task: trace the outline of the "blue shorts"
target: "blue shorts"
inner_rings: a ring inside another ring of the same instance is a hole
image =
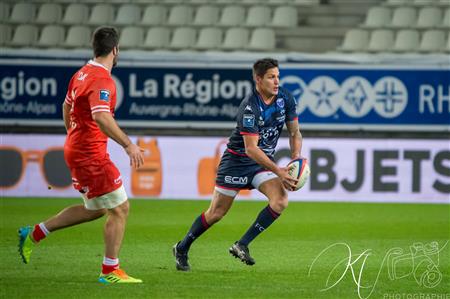
[[[263,182],[276,177],[276,175],[264,168],[248,157],[235,154],[227,150],[225,150],[219,165],[216,180],[216,186],[222,189],[231,190],[251,189],[256,188]]]

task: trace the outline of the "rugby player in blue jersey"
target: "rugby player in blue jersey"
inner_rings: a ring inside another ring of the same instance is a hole
[[[192,243],[211,226],[220,220],[229,210],[240,189],[257,189],[267,197],[269,203],[257,216],[254,222],[240,239],[233,244],[229,250],[231,254],[248,265],[252,265],[256,262],[250,255],[248,247],[249,243],[272,224],[281,214],[288,204],[287,190],[293,190],[297,181],[288,174],[287,168],[277,166],[274,160],[275,149],[283,127],[286,123],[289,136],[291,159],[300,158],[302,143],[302,138],[299,128],[295,100],[288,90],[280,86],[278,62],[270,57],[255,62],[253,66],[253,77],[255,85],[251,93],[244,98],[239,107],[237,118],[237,125],[232,133],[219,165],[213,198],[207,211],[196,218],[186,236],[172,247],[176,262],[176,268],[181,271],[189,271],[188,252]]]

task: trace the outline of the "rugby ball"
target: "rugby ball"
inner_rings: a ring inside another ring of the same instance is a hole
[[[300,158],[298,159],[292,160],[287,166],[289,175],[290,175],[294,178],[298,179],[298,182],[296,186],[295,191],[296,191],[303,187],[307,181],[310,174],[310,169],[306,159],[304,158]]]

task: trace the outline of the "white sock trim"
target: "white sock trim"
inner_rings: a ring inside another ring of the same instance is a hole
[[[38,224],[40,225],[39,226],[41,230],[42,230],[46,237],[51,232],[49,231],[48,230],[43,222],[42,222]]]
[[[114,266],[119,264],[119,259],[117,258],[112,258],[104,257],[103,260],[103,264],[109,266]]]

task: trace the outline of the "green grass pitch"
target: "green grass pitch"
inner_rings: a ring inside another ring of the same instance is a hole
[[[369,298],[450,298],[450,244],[445,245],[450,239],[450,205],[349,203],[292,203],[279,219],[249,246],[257,265],[250,267],[229,256],[228,247],[243,234],[266,203],[255,201],[237,201],[224,219],[209,230],[191,247],[190,257],[192,271],[188,273],[176,272],[171,251],[172,245],[184,235],[194,219],[208,207],[209,201],[132,200],[127,230],[120,257],[122,266],[130,275],[143,279],[145,283],[138,285],[119,285],[105,286],[97,283],[103,252],[103,219],[55,232],[34,248],[30,265],[23,264],[17,252],[17,230],[19,226],[39,222],[71,204],[81,203],[79,199],[1,198],[0,298],[358,298],[358,287],[352,280],[351,272],[353,268],[357,279],[362,272],[361,287],[373,286],[373,291]],[[351,266],[335,287],[325,291],[327,278],[329,286],[338,280],[348,265],[348,254],[342,245],[337,245],[318,258],[311,269],[312,263],[322,250],[335,243],[346,243],[352,250]],[[439,255],[430,251],[412,258],[409,247],[418,242],[427,244],[438,241]],[[382,262],[389,250],[398,247],[395,269],[394,277],[389,277],[389,267],[394,268],[392,260]],[[372,288],[362,288],[360,298],[366,298]],[[411,273],[412,269],[416,270],[416,276],[429,281],[417,281]],[[356,260],[366,250],[367,254]]]

